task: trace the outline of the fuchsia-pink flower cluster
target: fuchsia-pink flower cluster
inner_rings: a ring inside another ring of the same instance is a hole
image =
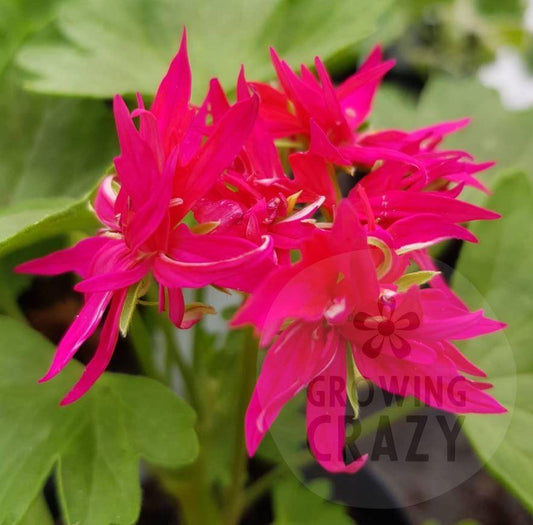
[[[393,65],[376,47],[355,75],[335,87],[322,62],[316,58],[313,72],[303,65],[297,74],[272,51],[277,83],[248,82],[241,69],[232,105],[217,79],[211,81],[206,98],[199,107],[191,103],[191,74],[184,37],[179,51],[159,87],[150,110],[138,96],[138,107],[131,112],[118,94],[113,103],[120,148],[113,173],[103,180],[94,199],[94,210],[102,226],[97,234],[69,248],[20,265],[16,271],[44,275],[75,271],[83,279],[74,287],[84,295],[84,306],[61,341],[44,381],[59,373],[103,320],[99,346],[79,381],[62,402],[74,402],[90,388],[107,367],[117,341],[121,316],[128,297],[140,298],[154,284],[159,292],[159,311],[165,310],[176,327],[189,328],[202,317],[208,307],[185,304],[182,289],[213,286],[250,293],[231,325],[253,324],[267,352],[245,420],[247,450],[252,455],[285,403],[306,387],[308,434],[311,449],[324,468],[336,472],[358,470],[365,458],[344,464],[344,432],[338,429],[346,410],[346,389],[334,385],[346,385],[347,367],[388,391],[415,396],[428,404],[454,412],[498,413],[505,409],[484,391],[491,385],[471,379],[485,374],[460,353],[452,341],[480,336],[502,328],[502,324],[486,318],[481,311],[471,313],[440,276],[426,250],[448,238],[477,242],[464,223],[498,218],[496,213],[459,200],[465,185],[485,190],[475,176],[492,164],[476,164],[467,152],[441,149],[442,139],[468,124],[466,119],[415,130],[374,130],[366,125],[378,84]],[[338,183],[341,177],[352,181],[350,192],[344,196]],[[319,406],[311,400],[319,396],[328,401]],[[461,396],[447,394],[452,386]]]

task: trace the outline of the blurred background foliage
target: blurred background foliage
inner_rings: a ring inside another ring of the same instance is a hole
[[[466,434],[489,470],[531,510],[533,506],[533,420],[532,299],[533,169],[533,72],[533,6],[521,0],[215,0],[196,2],[185,0],[0,0],[0,311],[19,320],[29,316],[32,325],[54,340],[57,311],[28,315],[38,290],[21,296],[32,282],[10,272],[16,262],[65,244],[94,229],[94,221],[86,202],[117,151],[110,100],[117,91],[132,98],[138,90],[149,99],[176,49],[182,26],[187,27],[194,80],[194,97],[199,102],[211,77],[217,75],[230,91],[242,62],[250,79],[269,80],[272,75],[267,46],[273,45],[294,67],[320,54],[338,80],[353,72],[370,47],[379,42],[398,63],[379,94],[370,123],[373,128],[414,128],[437,121],[471,116],[472,126],[447,141],[447,146],[470,151],[480,161],[495,160],[499,163],[484,178],[494,192],[487,203],[505,215],[502,221],[475,228],[482,246],[461,247],[455,285],[472,307],[483,306],[510,325],[506,334],[465,347],[495,379],[496,395],[509,405],[510,415],[467,419]],[[13,385],[26,385],[31,374],[19,361],[19,341],[36,336],[26,327],[2,320],[0,372],[0,427],[45,432],[55,408],[47,403],[47,419],[6,409]],[[276,524],[351,522],[344,510],[327,504],[315,494],[327,495],[329,488],[316,479],[311,493],[292,480],[285,480],[273,490],[271,510]],[[15,482],[0,465],[0,523],[49,523],[39,490],[57,455],[77,455],[49,447],[34,483]],[[111,508],[110,494],[93,490],[95,481],[73,477],[60,503],[83,523],[127,523],[140,512],[140,498],[128,484],[135,497],[124,500],[118,516],[89,508]],[[225,418],[224,386],[233,361],[231,338],[221,349],[213,336],[205,338],[206,362],[202,370],[209,377],[215,424],[210,438],[216,443]],[[501,523],[499,516],[527,523],[527,514],[496,491],[508,508],[495,516],[486,515],[486,523]],[[213,476],[223,483],[228,469],[223,446],[214,460]],[[16,440],[0,438],[0,458],[15,454]],[[93,497],[84,509],[76,498],[76,489],[93,491]],[[45,288],[48,302],[68,300],[52,288]],[[31,405],[41,395],[32,388],[22,400]],[[290,433],[282,439],[289,449],[299,447]],[[276,455],[266,444],[263,458],[274,462]],[[21,467],[22,478],[35,464],[28,460]],[[469,199],[483,204],[485,196],[470,192]],[[75,305],[66,314],[60,328],[75,314]],[[104,482],[115,474],[101,470]],[[92,467],[100,461],[96,450]]]

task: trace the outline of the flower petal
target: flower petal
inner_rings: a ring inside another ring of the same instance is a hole
[[[192,81],[190,65],[188,60],[186,32],[184,29],[180,47],[158,89],[150,111],[156,116],[164,147],[166,154],[180,141],[187,128],[191,115],[189,108]]]
[[[201,287],[211,284],[216,284],[223,287],[245,286],[253,281],[257,283],[256,267],[264,262],[271,268],[272,264],[271,260],[273,251],[273,243],[271,237],[265,236],[262,240],[262,244],[258,246],[246,240],[228,236],[221,236],[213,234],[197,235],[191,233],[185,228],[177,228],[175,239],[179,237],[180,241],[175,245],[179,248],[171,253],[172,257],[161,254],[154,260],[153,272],[158,282],[170,288],[177,287]]]
[[[77,292],[89,293],[111,291],[126,288],[139,281],[147,274],[150,268],[150,261],[147,259],[136,264],[131,268],[118,270],[90,277],[76,284],[74,288]]]
[[[346,366],[345,341],[335,334],[330,344],[335,348],[335,355],[328,367],[321,372],[308,386],[306,415],[307,433],[310,448],[314,456],[322,467],[330,472],[341,473],[354,473],[360,469],[366,461],[366,456],[363,456],[346,465],[343,456],[345,446],[346,396]]]
[[[181,327],[184,315],[185,309],[185,304],[183,294],[181,288],[168,288],[168,311],[169,317],[173,324],[178,327]]]
[[[90,273],[91,268],[95,254],[107,245],[117,243],[114,240],[99,236],[95,236],[82,240],[73,247],[57,251],[43,257],[39,258],[20,264],[15,268],[15,272],[39,275],[56,275],[68,272],[75,272],[83,277],[87,277]]]
[[[448,239],[459,239],[471,242],[477,242],[476,238],[470,231],[463,227],[452,223],[439,215],[422,213],[412,216],[408,216],[393,223],[387,230],[394,240],[394,248],[398,249],[403,248],[404,250],[412,246],[422,245],[429,246]],[[425,198],[421,195],[421,199]]]
[[[74,402],[86,393],[93,385],[105,370],[113,354],[118,338],[120,317],[124,303],[128,290],[124,290],[113,296],[109,310],[101,332],[98,346],[94,355],[86,367],[80,379],[68,394],[64,398],[60,404],[63,406]]]
[[[176,177],[176,194],[184,199],[184,210],[189,210],[200,197],[207,193],[224,170],[230,166],[248,138],[255,122],[257,115],[259,102],[258,97],[254,95],[250,99],[238,102],[227,111],[216,126],[214,130],[200,150],[184,168],[184,177]]]
[[[419,363],[413,362],[406,358],[399,359],[391,355],[381,354],[374,358],[368,358],[360,351],[354,350],[353,354],[358,369],[365,378],[369,379],[386,391],[403,396],[414,396],[428,405],[454,413],[501,413],[507,411],[496,400],[481,390],[478,384],[465,378],[459,374],[454,364],[444,354],[437,352],[437,359],[432,363]]]
[[[299,322],[292,325],[286,329],[267,353],[251,400],[245,417],[246,441],[247,448],[250,455],[255,454],[260,442],[274,421],[284,404],[300,391],[329,364],[336,350],[334,332],[325,330],[320,324]]]
[[[67,365],[79,348],[92,334],[96,329],[112,296],[111,292],[92,294],[88,296],[83,307],[63,337],[58,346],[51,365],[48,371],[45,375],[39,382],[47,381],[56,375]]]

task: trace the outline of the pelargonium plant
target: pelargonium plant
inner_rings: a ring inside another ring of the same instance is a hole
[[[265,356],[253,392],[245,392],[248,408],[241,422],[248,454],[253,455],[284,405],[305,388],[308,448],[326,471],[355,473],[366,463],[366,455],[346,463],[344,421],[348,400],[355,404],[350,378],[359,378],[395,394],[414,396],[429,405],[455,413],[498,413],[506,410],[487,392],[491,385],[474,379],[485,374],[458,351],[454,341],[478,337],[501,329],[503,324],[487,318],[482,311],[470,311],[448,286],[431,257],[435,246],[451,239],[477,242],[465,225],[471,221],[498,219],[498,214],[460,199],[465,186],[487,191],[477,176],[492,164],[475,162],[468,152],[441,148],[442,139],[468,125],[468,118],[413,130],[376,130],[368,125],[373,99],[385,74],[395,65],[376,47],[357,72],[336,87],[319,57],[312,70],[302,65],[298,74],[271,49],[276,83],[249,82],[242,68],[230,96],[214,78],[201,105],[191,103],[191,73],[184,34],[180,48],[148,109],[139,94],[135,108],[128,107],[120,94],[114,98],[113,107],[120,149],[112,170],[101,182],[92,204],[101,229],[74,246],[19,265],[16,271],[46,276],[75,271],[81,278],[74,289],[83,294],[85,304],[60,342],[44,382],[59,374],[101,324],[98,348],[79,380],[61,402],[71,404],[87,393],[108,366],[120,333],[126,334],[135,304],[146,303],[182,330],[193,329],[214,308],[202,302],[185,303],[183,290],[213,287],[221,292],[243,294],[243,302],[229,323],[233,330],[250,325]],[[256,354],[249,344],[241,352],[248,352],[250,382],[256,379]],[[318,396],[327,403],[310,402]]]

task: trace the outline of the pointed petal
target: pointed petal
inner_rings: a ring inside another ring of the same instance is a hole
[[[482,377],[487,377],[485,372],[478,367],[466,358],[453,344],[446,341],[441,342],[442,351],[447,358],[454,363],[457,369],[472,375]]]
[[[131,112],[132,118],[139,117],[139,133],[141,137],[149,146],[157,160],[158,168],[161,169],[164,161],[164,153],[157,119],[153,113],[144,109],[141,96],[138,93],[138,98],[140,107]]]
[[[144,201],[132,215],[125,232],[131,246],[132,251],[137,250],[158,228],[168,215],[168,209],[172,194],[172,184],[176,169],[179,151],[177,147],[172,152],[165,163],[163,171],[161,175],[154,184],[150,192],[144,197]]]
[[[113,104],[115,119],[121,154],[114,160],[118,178],[121,184],[121,193],[124,192],[131,200],[131,206],[134,211],[143,204],[146,198],[146,194],[150,191],[153,183],[158,177],[158,164],[154,153],[146,141],[142,138],[134,125],[127,107],[124,101],[120,96],[116,94]]]
[[[210,102],[211,112],[213,118],[213,122],[216,123],[220,120],[225,113],[230,109],[230,105],[224,91],[218,79],[215,78],[210,80],[209,90],[207,98]]]
[[[133,284],[139,282],[149,272],[150,266],[149,260],[144,260],[131,268],[114,271],[107,273],[93,276],[76,284],[74,288],[77,292],[89,293],[111,291],[127,288]]]
[[[162,284],[170,288],[177,287],[190,287],[195,288],[213,284],[225,287],[233,287],[228,284],[234,277],[237,281],[247,275],[257,281],[256,266],[271,258],[273,250],[273,243],[271,237],[264,237],[260,246],[234,237],[214,235],[196,235],[181,229],[181,237],[187,244],[188,251],[183,244],[170,257],[162,254],[155,259],[153,269],[155,278]]]
[[[350,161],[350,164],[360,164],[364,166],[371,167],[378,161],[393,161],[405,164],[417,168],[425,176],[426,172],[426,168],[423,162],[422,162],[414,156],[403,153],[403,152],[383,147],[359,146],[350,146],[340,149],[342,155]]]
[[[337,89],[337,96],[339,99],[352,128],[357,128],[361,123],[365,121],[371,109],[373,100],[381,81],[387,72],[395,66],[395,60],[389,60],[382,62],[382,54],[380,49],[377,45],[357,72],[342,83]]]
[[[252,82],[250,84],[259,96],[261,101],[259,112],[260,117],[271,136],[275,139],[301,134],[307,134],[307,126],[302,123],[299,118],[288,110],[288,99],[286,95],[271,86],[267,84]]]
[[[342,149],[337,147],[332,144],[324,130],[311,118],[310,125],[310,143],[309,152],[322,157],[329,162],[342,166],[351,166],[351,160],[342,154]]]
[[[366,460],[365,456],[359,458],[349,464],[345,464],[343,455],[345,443],[346,377],[346,366],[345,341],[335,334],[331,343],[335,348],[335,355],[328,367],[315,377],[308,387],[306,416],[307,432],[310,447],[313,454],[321,466],[329,472],[342,473],[354,473],[362,467]]]
[[[92,334],[96,329],[112,296],[112,293],[98,293],[89,295],[83,307],[63,337],[58,346],[51,365],[47,373],[39,382],[47,381],[56,375],[67,365],[79,348]]]
[[[498,402],[479,388],[476,383],[468,380],[459,374],[451,361],[445,356],[437,353],[437,360],[432,364],[415,363],[405,358],[401,359],[383,354],[373,358],[366,357],[363,352],[356,349],[354,353],[354,359],[359,370],[364,377],[371,380],[383,389],[390,392],[404,397],[413,396],[419,399],[428,405],[454,413],[501,413],[507,411]]]
[[[433,276],[429,284],[432,289],[436,290],[444,295],[449,303],[455,307],[460,309],[467,310],[466,306],[450,288],[441,274]],[[412,253],[413,260],[414,260],[421,270],[426,270],[434,272],[439,270],[433,260],[425,250],[418,250]]]
[[[168,288],[168,311],[169,317],[172,322],[175,326],[180,327],[183,320],[185,310],[185,306],[183,294],[181,288]]]
[[[284,404],[305,387],[318,374],[330,363],[336,349],[332,343],[333,331],[327,332],[321,325],[298,322],[286,329],[267,353],[251,400],[245,417],[246,443],[249,454],[254,455],[260,442],[279,413]]]
[[[316,261],[310,257],[303,260],[295,266],[278,268],[261,281],[259,285],[247,299],[244,305],[239,309],[231,322],[233,327],[251,323],[261,334],[261,343],[264,347],[276,334],[284,320],[297,317],[308,322],[316,321],[322,318],[325,310],[331,302],[338,276],[338,257],[327,257],[327,251],[325,259]],[[316,247],[324,257],[324,250],[328,247],[321,243]],[[315,232],[314,236],[324,236],[323,232]]]
[[[429,341],[436,341],[449,339],[454,340],[459,340],[468,339],[491,333],[505,328],[505,323],[495,321],[485,317],[483,311],[480,310],[475,312],[466,312],[451,316],[443,316],[432,319],[426,316],[423,323],[414,333],[418,339]]]
[[[398,249],[402,248],[407,249],[410,247],[422,245],[426,247],[448,239],[459,239],[471,242],[477,242],[476,237],[468,230],[461,226],[451,223],[441,216],[433,214],[420,214],[415,216],[406,217],[395,222],[386,230],[394,240],[394,248]]]
[[[57,251],[43,257],[26,262],[19,265],[15,268],[15,272],[39,275],[56,275],[68,272],[75,272],[84,277],[89,275],[94,256],[98,252],[108,244],[113,244],[114,241],[105,237],[95,236],[82,240],[73,247]]]
[[[189,104],[191,93],[191,71],[188,58],[186,33],[184,29],[180,47],[158,89],[150,111],[156,116],[163,142],[164,149],[167,154],[181,139],[187,128],[191,115]]]
[[[113,177],[108,175],[102,182],[98,188],[93,205],[96,215],[101,222],[113,230],[118,230],[119,228],[117,217],[114,210],[115,208],[116,195],[113,189]]]
[[[464,202],[460,201],[438,193],[391,190],[381,195],[368,196],[376,217],[387,223],[419,213],[427,213],[438,214],[444,219],[450,222],[465,222],[475,220],[493,220],[499,218],[498,214],[489,210]],[[362,204],[358,207],[362,209]]]
[[[86,367],[80,379],[68,394],[64,398],[60,404],[63,406],[74,402],[86,393],[93,385],[105,370],[113,354],[118,338],[120,317],[126,296],[128,290],[123,290],[113,297],[108,314],[102,329],[98,346],[94,355]]]
[[[337,201],[337,195],[335,187],[332,180],[332,176],[325,161],[321,156],[308,153],[296,153],[289,156],[289,160],[296,184],[303,189],[302,197],[309,200],[313,200],[322,195],[325,199],[324,205],[331,213]]]
[[[241,150],[253,127],[257,114],[259,101],[256,95],[249,99],[235,104],[225,113],[204,145],[185,168],[187,177],[176,177],[176,194],[184,199],[184,210],[189,210],[200,197],[207,193],[224,170],[229,167]]]

